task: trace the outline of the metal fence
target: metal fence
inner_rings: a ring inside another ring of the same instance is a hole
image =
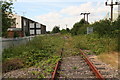
[[[2,50],[3,50],[10,47],[16,46],[21,44],[25,44],[34,38],[36,36],[28,36],[30,37],[26,37],[14,38],[2,38],[0,41],[1,44],[2,42]]]

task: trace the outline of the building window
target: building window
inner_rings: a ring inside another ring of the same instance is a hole
[[[30,28],[35,28],[34,23],[30,23]]]
[[[30,34],[36,34],[34,33],[35,31],[34,30],[30,30]]]
[[[36,30],[36,34],[41,34],[41,30]]]
[[[36,23],[36,28],[41,28],[41,25],[38,23]]]

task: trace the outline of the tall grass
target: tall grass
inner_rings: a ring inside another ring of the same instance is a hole
[[[60,53],[62,48],[64,48],[64,53],[63,55],[64,57],[67,56],[79,55],[79,48],[84,49],[88,49],[92,51],[93,52],[98,55],[99,54],[107,52],[116,51],[118,50],[118,43],[117,38],[111,38],[106,36],[100,37],[96,34],[83,35],[71,36],[68,34],[64,35],[60,35],[38,36],[36,37],[31,41],[26,44],[23,44],[19,46],[8,48],[10,49],[5,49],[3,52],[3,66],[5,70],[2,70],[6,72],[11,70],[10,69],[14,70],[20,68],[34,66],[40,67],[43,71],[44,74],[50,74],[53,70],[54,65],[60,58]],[[12,64],[12,69],[11,67]],[[14,62],[15,61],[17,62]],[[17,64],[19,65],[16,65]],[[16,67],[13,67],[14,66]]]
[[[14,66],[14,64],[17,64],[11,61],[20,60],[17,62],[21,63],[20,66],[20,68],[33,66],[38,66],[38,64],[42,64],[42,62],[47,64],[47,62],[48,60],[51,65],[57,62],[60,57],[60,53],[59,53],[62,47],[63,47],[64,41],[62,37],[62,35],[54,35],[52,36],[38,36],[36,37],[31,41],[26,44],[23,44],[19,46],[8,48],[10,49],[5,49],[3,52],[3,67],[7,67],[3,69],[6,69],[2,71],[5,72],[7,72],[7,70],[10,71],[10,69],[8,69],[11,65]],[[51,68],[53,66],[49,66],[50,68],[47,68],[47,67],[44,69],[49,69],[48,72],[52,71],[53,68]],[[18,65],[18,68],[14,67],[13,66],[11,70],[18,69],[19,67]],[[44,67],[41,67],[41,69],[44,68]],[[5,65],[7,64],[9,63],[9,65]],[[22,63],[22,67],[21,65]]]
[[[74,38],[74,43],[76,48],[87,49],[88,49],[95,53],[95,54],[99,54],[105,52],[117,51],[118,49],[118,43],[117,38],[111,38],[106,36],[100,37],[99,38],[97,34],[90,34],[88,35],[80,35],[72,37]]]

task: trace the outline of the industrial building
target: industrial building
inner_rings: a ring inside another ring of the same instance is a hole
[[[14,37],[14,34],[17,33],[19,37],[21,37],[35,35],[45,34],[46,32],[46,26],[40,23],[33,20],[27,18],[23,16],[20,16],[15,14],[14,13],[13,18],[16,18],[15,23],[17,23],[9,28],[8,29],[8,37]]]

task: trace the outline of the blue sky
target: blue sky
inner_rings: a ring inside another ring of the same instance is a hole
[[[68,6],[77,6],[83,3],[86,3],[84,2],[14,2],[14,8],[16,13],[22,15],[23,15],[23,12],[25,12],[25,16],[32,17],[32,19],[34,15],[35,16],[45,14],[51,12],[52,11],[56,12],[54,11],[58,11]]]
[[[62,29],[66,27],[65,25],[67,24],[68,26],[68,28],[72,28],[74,23],[79,21],[79,20],[83,18],[83,16],[80,16],[80,13],[83,12],[89,12],[91,13],[89,17],[89,22],[92,22],[105,18],[106,14],[110,12],[110,8],[109,6],[105,6],[105,1],[107,0],[99,0],[99,3],[98,0],[17,0],[16,2],[15,0],[13,7],[14,5],[14,8],[15,12],[19,15],[23,15],[23,11],[24,13],[25,11],[24,16],[39,22],[46,25],[47,27],[47,31],[51,31],[52,29],[55,25],[59,25],[60,27],[60,29]]]

